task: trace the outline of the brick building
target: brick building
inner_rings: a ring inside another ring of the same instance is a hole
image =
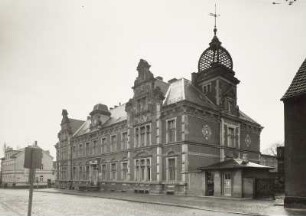
[[[215,28],[215,34],[207,49],[201,55],[198,64],[198,72],[192,73],[190,81],[184,78],[180,79],[172,79],[165,83],[162,78],[154,76],[147,61],[141,59],[137,68],[138,74],[132,88],[135,95],[126,103],[109,109],[106,105],[102,104],[95,105],[88,118],[84,121],[69,118],[66,109],[62,113],[61,129],[58,134],[59,142],[55,145],[57,156],[57,178],[56,183],[58,187],[81,189],[85,187],[105,190],[128,191],[156,193],[170,193],[183,194],[197,192],[205,193],[207,189],[206,184],[200,184],[199,188],[194,188],[193,182],[199,167],[205,166],[231,158],[247,157],[251,161],[260,163],[260,135],[262,127],[239,109],[237,102],[237,86],[240,82],[235,76],[232,59],[227,50],[221,46],[221,43],[217,37]]]
[[[306,208],[306,171],[305,167],[306,157],[305,153],[306,149],[306,135],[305,131],[306,125],[306,59],[305,59],[295,76],[291,84],[282,99],[284,103],[285,129],[285,152],[284,156],[285,178],[285,202],[284,200],[285,207],[291,207],[295,208],[297,207]]]

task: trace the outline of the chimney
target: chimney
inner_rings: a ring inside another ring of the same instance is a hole
[[[195,72],[190,75],[192,75],[191,79],[192,83],[192,85],[196,86],[197,73]]]
[[[32,146],[37,147],[37,141],[34,141],[34,145]]]

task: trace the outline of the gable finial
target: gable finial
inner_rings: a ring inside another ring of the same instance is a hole
[[[214,36],[216,36],[217,30],[216,23],[218,15],[219,16],[221,16],[217,14],[216,9],[216,3],[215,5],[215,13],[209,13],[209,15],[214,17],[214,22],[215,20],[214,25]]]

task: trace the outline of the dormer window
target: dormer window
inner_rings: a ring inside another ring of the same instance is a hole
[[[204,93],[205,94],[209,93],[210,91],[211,93],[211,83],[207,84],[206,84],[202,86],[202,90]]]

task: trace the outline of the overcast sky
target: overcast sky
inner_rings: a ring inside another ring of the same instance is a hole
[[[132,95],[132,86],[137,74],[136,68],[140,58],[146,59],[151,65],[151,70],[155,76],[162,76],[166,81],[174,77],[178,78],[183,77],[190,79],[191,73],[197,71],[197,63],[201,54],[207,47],[213,36],[213,18],[207,15],[214,10],[214,1],[200,0],[36,0],[0,0],[0,147],[5,143],[12,147],[23,147],[37,140],[40,147],[50,150],[55,157],[55,146],[60,128],[61,112],[63,108],[67,109],[71,118],[86,119],[95,104],[104,103],[110,107],[127,101]],[[261,150],[276,142],[282,142],[284,138],[283,104],[280,100],[306,56],[306,0],[300,0],[291,6],[285,4],[273,5],[271,0],[218,0],[217,9],[220,16],[218,20],[218,36],[224,46],[232,56],[236,76],[241,82],[238,86],[238,102],[240,109],[261,124],[264,128],[261,135]],[[0,156],[4,153],[1,147]]]

